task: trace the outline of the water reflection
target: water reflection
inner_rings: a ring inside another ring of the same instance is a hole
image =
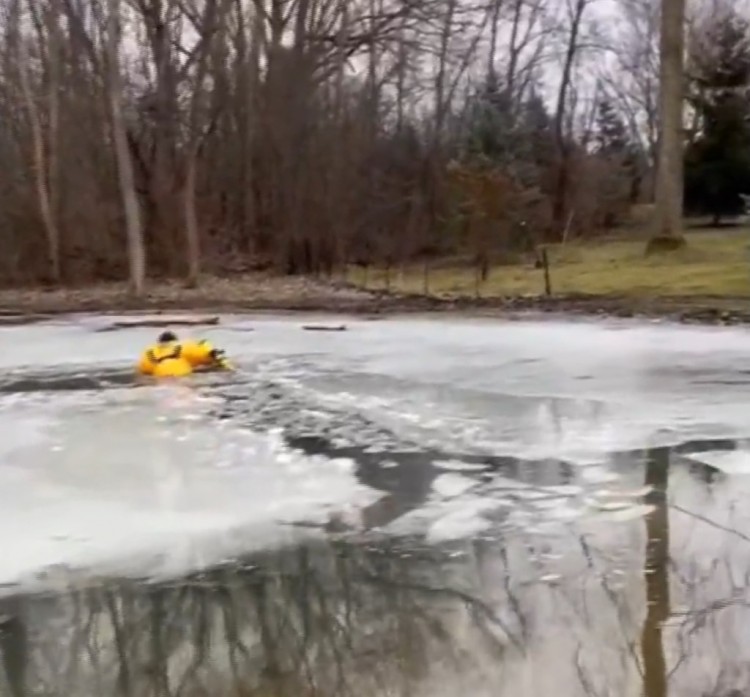
[[[743,444],[727,439],[687,441],[673,447],[605,453],[596,464],[599,480],[578,463],[560,459],[533,459],[456,450],[412,440],[360,415],[316,409],[280,384],[257,382],[215,388],[224,401],[212,408],[214,417],[250,428],[280,423],[287,446],[310,455],[350,459],[359,481],[384,495],[361,512],[361,524],[307,543],[257,554],[181,579],[167,581],[111,579],[77,581],[62,567],[53,573],[56,591],[34,594],[19,592],[0,600],[1,693],[18,697],[65,695],[181,696],[236,695],[267,697],[358,696],[503,697],[619,695],[721,697],[750,687],[750,624],[744,614],[750,606],[750,490],[740,468],[729,471],[723,458],[743,455]],[[487,525],[434,544],[434,532],[454,509],[473,511]],[[436,485],[448,469],[457,467],[468,488],[448,493]],[[408,535],[391,526],[416,514],[424,516]],[[70,376],[55,389],[94,389]],[[563,434],[562,420],[556,417],[552,423]]]
[[[645,467],[645,483],[650,490],[645,499],[654,507],[645,516],[646,538],[646,551],[644,563],[644,581],[646,592],[647,611],[642,633],[641,648],[643,665],[644,696],[649,697],[665,697],[668,693],[667,685],[668,679],[662,632],[663,623],[669,618],[670,605],[668,567],[669,555],[669,516],[667,503],[670,451],[666,448],[659,448],[648,451]]]
[[[389,543],[363,544],[328,541],[261,556],[170,583],[112,582],[53,596],[18,596],[1,603],[4,616],[2,648],[8,695],[198,695],[209,694],[276,695],[362,695],[411,694],[437,666],[458,676],[499,664],[512,642],[494,611],[475,592],[455,579],[460,565],[451,554]]]
[[[630,467],[641,473],[648,510],[644,517],[615,519],[600,515],[545,527],[517,526],[507,517],[486,534],[439,545],[427,545],[423,536],[398,537],[359,531],[325,537],[284,549],[264,552],[183,578],[160,582],[110,579],[45,594],[17,594],[0,601],[0,641],[4,693],[16,697],[58,695],[148,695],[159,697],[212,695],[305,696],[451,696],[455,695],[532,697],[553,690],[564,697],[596,695],[725,695],[747,686],[746,671],[737,668],[749,659],[741,641],[747,630],[726,622],[724,587],[702,575],[688,540],[700,541],[708,524],[687,516],[685,499],[671,508],[670,500],[685,491],[684,445],[680,454],[662,447],[631,455]],[[741,548],[725,559],[726,549],[713,536],[710,566],[735,566],[749,555]],[[725,647],[735,642],[736,655],[708,661],[700,650],[720,635]],[[679,585],[679,613],[670,606],[670,581]],[[63,570],[58,570],[58,585],[66,582]],[[672,477],[676,493],[667,496]],[[745,603],[745,591],[732,600]],[[669,532],[677,524],[676,540]]]

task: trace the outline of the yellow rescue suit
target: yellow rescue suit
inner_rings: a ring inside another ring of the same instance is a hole
[[[141,374],[156,377],[183,377],[193,373],[193,365],[184,357],[182,345],[176,342],[156,344],[145,350],[139,359],[138,370]]]
[[[227,370],[231,370],[231,366],[227,360],[222,356],[223,352],[216,349],[206,340],[188,341],[181,343],[182,353],[182,357],[189,362],[193,369],[204,370],[210,369]]]

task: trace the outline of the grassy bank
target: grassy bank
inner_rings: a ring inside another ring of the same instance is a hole
[[[618,239],[569,243],[548,247],[552,290],[554,294],[582,294],[632,296],[636,298],[655,296],[750,296],[750,228],[728,228],[719,230],[698,230],[687,233],[688,245],[682,250],[666,254],[645,256],[645,238]],[[543,271],[528,264],[498,265],[491,269],[488,280],[479,286],[482,297],[536,295],[544,292]],[[476,291],[475,269],[463,264],[440,263],[430,270],[428,287],[431,294],[450,297],[474,295]],[[412,266],[390,273],[390,288],[397,292],[420,293],[424,291],[424,270],[422,266]],[[386,273],[381,270],[365,272],[357,268],[350,275],[356,286],[379,289],[386,287]]]
[[[528,310],[574,314],[663,317],[685,322],[750,324],[750,229],[700,230],[688,232],[688,245],[680,251],[646,257],[644,238],[614,239],[549,247],[553,296],[544,297],[544,273],[532,264],[496,265],[479,289],[480,298],[476,298],[475,270],[468,264],[445,259],[432,267],[429,276],[428,295],[424,295],[424,267],[418,264],[391,272],[388,294],[385,273],[381,270],[349,269],[347,283],[322,279],[280,277],[261,273],[205,278],[198,288],[188,289],[179,281],[150,283],[146,298],[132,298],[125,284],[105,284],[80,288],[0,290],[0,325],[67,312],[186,311],[309,311],[359,314],[444,311],[500,313]]]
[[[221,278],[205,277],[197,288],[187,288],[180,281],[150,281],[144,298],[133,298],[126,283],[103,283],[84,287],[47,289],[31,288],[0,290],[0,314],[80,312],[183,310],[285,310],[357,309],[370,301],[371,294],[356,288],[338,287],[323,281],[298,277],[280,277],[262,273],[249,273]]]

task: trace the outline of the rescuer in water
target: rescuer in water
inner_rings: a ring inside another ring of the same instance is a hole
[[[181,377],[189,375],[195,372],[202,372],[218,370],[231,370],[231,366],[225,357],[223,350],[216,349],[207,340],[195,341],[179,341],[176,335],[170,331],[165,331],[158,338],[157,343],[150,346],[142,353],[138,363],[137,369],[140,374],[155,377]]]

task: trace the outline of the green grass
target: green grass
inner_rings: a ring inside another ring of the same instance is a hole
[[[548,247],[553,294],[583,293],[598,295],[623,295],[637,297],[662,296],[750,296],[750,228],[731,228],[722,230],[699,230],[686,233],[687,246],[680,251],[645,256],[645,238],[615,239],[569,243]],[[543,272],[531,263],[492,267],[487,281],[480,286],[480,294],[484,297],[541,294],[544,290]],[[431,270],[429,277],[429,293],[442,296],[475,295],[475,270],[465,264],[443,262]],[[423,291],[423,266],[416,265],[391,272],[391,290],[418,293]],[[350,277],[358,285],[365,285],[371,289],[385,287],[385,273],[381,270],[369,271],[366,278],[362,270],[352,270]]]

